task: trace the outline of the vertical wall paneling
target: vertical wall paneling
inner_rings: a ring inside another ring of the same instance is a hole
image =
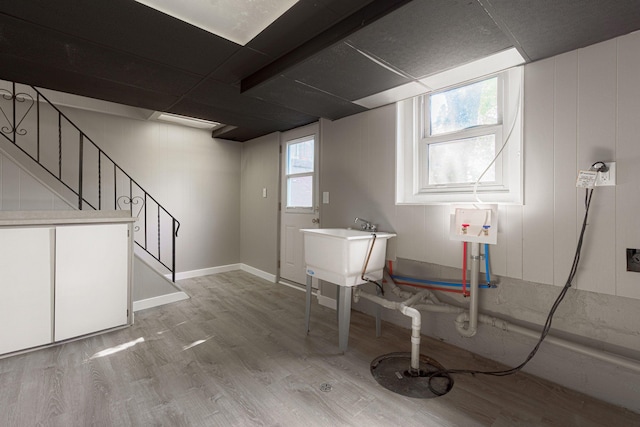
[[[499,227],[503,228],[507,234],[506,243],[507,248],[506,255],[506,276],[521,279],[523,278],[523,206],[507,206],[506,210],[507,214],[505,218],[500,219]],[[502,274],[497,271],[496,274]]]
[[[396,208],[396,221],[394,228],[397,235],[396,239],[397,249],[397,257],[420,261],[427,261],[431,259],[427,255],[427,251],[435,246],[428,237],[429,228],[426,224],[425,217],[425,206],[398,205]]]
[[[636,32],[618,39],[618,102],[617,145],[616,160],[617,164],[616,209],[616,244],[615,248],[616,262],[616,294],[624,297],[640,298],[640,272],[626,272],[626,248],[640,249],[640,228],[638,224],[640,205],[640,177],[637,172],[640,161],[640,85],[639,81],[640,71],[640,32]]]
[[[446,265],[451,263],[451,261],[448,262],[443,255],[443,251],[445,243],[443,238],[444,234],[444,227],[449,225],[444,223],[443,206],[433,206],[429,205],[424,208],[424,215],[423,232],[426,254],[426,261]],[[410,233],[406,238],[413,238]]]
[[[523,208],[523,276],[525,280],[548,284],[553,283],[553,191],[554,187],[553,178],[553,160],[549,154],[553,152],[553,127],[554,121],[553,100],[555,63],[553,58],[533,63],[528,66],[525,73],[524,104],[524,136],[525,204]]]
[[[490,268],[492,273],[504,276],[506,273],[507,252],[508,244],[508,239],[509,233],[506,232],[508,225],[507,215],[508,211],[508,206],[504,205],[500,205],[498,208],[498,231],[497,244],[489,246]],[[482,262],[482,271],[485,271],[484,264]]]
[[[606,161],[615,159],[616,121],[617,104],[616,39],[593,45],[578,51],[578,147],[577,164],[579,168],[587,168],[596,161]],[[594,192],[578,278],[579,289],[615,295],[615,210],[616,204],[615,187],[597,187]],[[581,220],[584,210],[584,198],[579,191],[578,204],[578,215]]]
[[[576,176],[579,168],[576,164],[577,134],[576,122],[577,118],[577,52],[574,51],[555,57],[554,130],[553,163],[554,167],[554,223],[553,227],[554,255],[553,271],[554,275],[554,284],[562,287],[565,283],[571,267],[577,241],[576,229],[577,225],[576,198],[577,192],[581,198],[584,191],[576,191]]]
[[[367,190],[371,202],[372,214],[371,220],[378,225],[380,230],[388,230],[395,221],[395,203],[394,199],[395,183],[395,105],[389,105],[371,111],[367,116],[363,136],[363,149],[368,155],[367,162],[364,167],[367,171]]]

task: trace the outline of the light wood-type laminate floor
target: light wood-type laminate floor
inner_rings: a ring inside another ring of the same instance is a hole
[[[396,351],[410,351],[409,331],[384,322],[381,338],[375,339],[374,318],[353,312],[348,352],[341,354],[337,347],[336,313],[313,302],[311,335],[304,334],[304,293],[285,286],[269,283],[244,272],[236,271],[179,282],[192,299],[136,313],[134,327],[0,360],[0,426],[304,426],[564,426],[639,426],[640,415],[593,399],[523,373],[504,378],[456,376],[454,389],[448,395],[434,399],[412,399],[395,394],[379,386],[369,373],[370,362],[378,356]],[[423,338],[422,352],[450,367],[499,368],[495,363],[434,340]],[[325,382],[332,386],[331,392],[319,390]]]

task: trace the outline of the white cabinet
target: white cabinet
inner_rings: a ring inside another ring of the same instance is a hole
[[[128,280],[129,270],[128,249],[129,241],[127,224],[108,224],[99,225],[61,226],[56,229],[55,318],[55,342],[123,325],[128,322]]]
[[[128,212],[119,211],[111,212],[58,211],[50,212],[0,212],[0,355],[38,347],[93,333],[131,324],[131,285],[133,248],[132,225],[134,220]]]
[[[52,332],[53,256],[53,228],[31,228],[29,229],[0,229],[0,354],[6,353],[52,343]]]

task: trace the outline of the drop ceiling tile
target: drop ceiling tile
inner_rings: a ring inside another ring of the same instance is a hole
[[[223,84],[212,79],[208,79],[198,86],[199,87],[184,99],[186,100],[231,112],[238,114],[244,114],[248,116],[278,122],[294,123],[307,122],[317,119],[317,116],[312,116],[280,105],[276,105],[254,97],[248,94],[241,94],[238,87]],[[237,124],[226,120],[220,120],[226,124]]]
[[[536,1],[518,0],[492,0],[489,11],[499,20],[503,22],[532,60],[537,60],[600,42],[638,30],[640,26],[640,3],[636,0],[540,0]]]
[[[199,103],[192,100],[182,100],[171,108],[170,113],[200,118],[207,118],[228,125],[256,130],[262,132],[262,134],[269,133],[278,130],[285,130],[300,126],[317,120],[317,117],[307,116],[302,116],[299,114],[294,114],[289,117],[281,117],[278,119],[265,118],[249,114],[245,111],[238,112],[230,110],[222,106],[215,106]]]
[[[225,62],[208,76],[213,79],[227,84],[238,85],[241,80],[247,76],[255,72],[269,63],[272,59],[262,53],[246,47],[243,47],[236,52]]]
[[[36,66],[40,65],[66,71],[70,73],[81,74],[148,91],[165,93],[171,95],[179,95],[192,87],[200,81],[201,77],[157,64],[139,57],[119,52],[70,36],[22,22],[0,14],[0,23],[2,30],[0,41],[0,49],[4,54],[29,61]]]
[[[177,96],[130,86],[124,85],[111,81],[56,68],[40,63],[35,63],[0,52],[0,61],[3,65],[0,69],[0,78],[6,80],[13,81],[53,90],[117,103],[146,109],[163,111],[177,100]]]
[[[279,76],[251,89],[243,93],[261,99],[267,102],[279,105],[317,117],[321,117],[333,120],[361,112],[366,111],[367,109],[340,98],[307,85],[289,79],[283,76]]]
[[[362,98],[409,82],[410,80],[366,56],[362,53],[345,43],[340,43],[319,53],[306,61],[286,72],[285,76],[293,80],[298,81],[350,101]]]
[[[55,1],[24,1],[4,2],[0,7],[1,12],[58,32],[73,36],[166,65],[201,75],[205,75],[220,65],[241,46],[130,0],[91,1],[81,2],[74,0],[57,0]]]
[[[459,1],[414,0],[359,31],[347,39],[352,45],[397,68],[416,78],[445,70],[511,47],[511,43],[477,1]]]

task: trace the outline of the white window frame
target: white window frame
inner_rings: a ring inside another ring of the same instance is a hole
[[[482,203],[523,204],[522,129],[523,67],[516,67],[497,74],[499,78],[498,95],[501,99],[502,105],[498,113],[499,125],[485,125],[429,137],[428,94],[397,103],[396,197],[396,204]],[[450,141],[488,134],[496,134],[496,153],[500,153],[496,159],[496,182],[484,183],[433,185],[428,185],[428,167],[424,167],[428,154],[428,144]],[[448,90],[486,79],[492,76],[484,77],[443,89]]]
[[[306,136],[294,139],[295,140],[286,141],[285,148],[285,162],[289,160],[289,148],[293,145],[309,141],[313,141],[314,145],[314,154],[313,171],[309,172],[289,174],[286,169],[288,165],[285,163],[285,177],[283,178],[287,181],[285,188],[289,191],[289,185],[288,180],[291,178],[311,177],[313,181],[312,183],[311,206],[309,207],[293,206],[288,206],[288,194],[284,195],[285,212],[290,213],[314,213],[315,211],[314,203],[316,196],[316,187],[315,178],[317,162],[316,158],[318,154],[316,134],[311,134]]]

